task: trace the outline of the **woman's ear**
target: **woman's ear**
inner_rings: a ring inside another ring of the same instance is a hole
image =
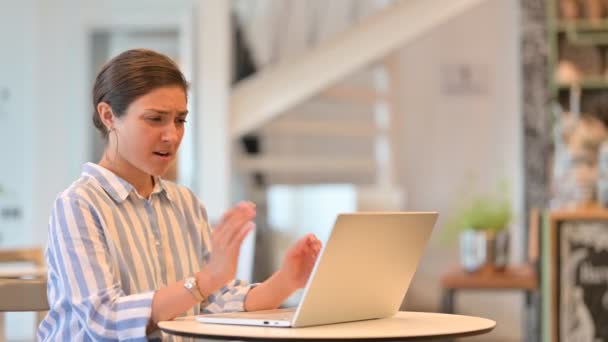
[[[101,120],[105,126],[108,132],[112,130],[114,126],[114,117],[113,112],[111,107],[108,103],[104,102],[100,102],[97,106],[97,111],[99,116]]]

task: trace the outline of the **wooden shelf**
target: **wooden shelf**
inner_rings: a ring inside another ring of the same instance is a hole
[[[589,205],[583,206],[571,209],[566,209],[556,210],[550,211],[549,218],[552,223],[556,223],[557,221],[570,220],[608,220],[608,209],[600,206],[596,204],[591,204]],[[557,227],[552,227],[553,230]]]
[[[600,77],[596,77],[592,78],[588,78],[581,80],[580,87],[585,90],[597,90],[608,89],[608,79]],[[571,84],[557,84],[558,88],[561,90],[567,90],[571,88]]]
[[[564,32],[573,30],[577,31],[598,32],[608,32],[608,20],[605,19],[592,21],[593,20],[578,19],[580,20],[569,20],[571,21],[563,20],[559,20],[556,24],[556,32]]]
[[[489,269],[483,269],[477,272],[470,273],[460,269],[455,269],[444,274],[441,278],[441,286],[446,289],[519,289],[532,290],[538,288],[538,277],[536,272],[531,265],[514,265],[502,271],[497,271]]]

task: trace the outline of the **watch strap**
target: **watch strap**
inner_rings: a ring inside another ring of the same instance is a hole
[[[205,297],[201,292],[198,287],[198,283],[196,277],[192,276],[190,276],[184,279],[184,287],[198,300],[196,301],[203,302],[205,299]]]

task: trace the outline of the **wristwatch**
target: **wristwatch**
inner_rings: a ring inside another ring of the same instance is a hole
[[[198,287],[197,280],[194,276],[190,276],[184,279],[184,287],[198,300],[196,301],[202,302],[205,300],[205,296],[201,293]]]

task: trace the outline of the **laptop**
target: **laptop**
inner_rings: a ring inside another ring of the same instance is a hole
[[[418,265],[438,215],[433,212],[394,212],[392,213],[351,213],[338,215],[331,233],[317,260],[305,287],[299,305],[295,308],[247,312],[196,315],[196,320],[203,323],[247,325],[275,327],[302,327],[391,317],[398,311]]]

